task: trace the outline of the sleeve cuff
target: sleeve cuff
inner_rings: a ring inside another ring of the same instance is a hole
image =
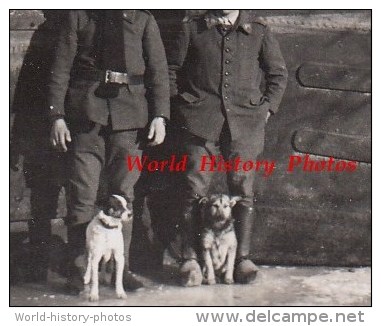
[[[164,121],[165,126],[169,121],[169,118],[163,115],[158,115],[153,118],[162,118]]]
[[[49,118],[49,120],[51,124],[55,122],[55,121],[60,119],[64,119],[64,115],[60,114],[56,114],[58,115],[51,115]]]

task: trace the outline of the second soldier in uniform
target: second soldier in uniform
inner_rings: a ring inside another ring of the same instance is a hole
[[[196,250],[196,231],[194,208],[198,199],[206,195],[209,189],[213,172],[199,172],[199,164],[201,156],[223,155],[225,159],[233,160],[237,157],[254,160],[263,150],[265,125],[269,116],[276,113],[286,87],[287,71],[279,45],[268,27],[244,10],[210,10],[200,17],[187,17],[182,24],[182,30],[168,58],[170,71],[171,93],[173,100],[171,119],[180,130],[181,140],[181,151],[189,156],[188,168],[184,176],[184,182],[181,219],[182,251],[183,262],[180,269],[183,286],[199,286],[203,280]],[[254,220],[253,199],[254,172],[232,171],[227,176],[229,190],[231,195],[243,197],[235,207],[233,213],[238,241],[237,259],[235,266],[235,282],[250,283],[255,279],[258,269],[250,259],[250,245]],[[264,75],[264,92],[260,90],[262,75]]]

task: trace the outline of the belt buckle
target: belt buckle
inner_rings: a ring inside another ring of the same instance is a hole
[[[112,71],[110,70],[106,70],[105,75],[105,81],[104,79],[105,84],[110,83],[111,81],[111,75]]]
[[[111,83],[124,84],[128,84],[128,75],[127,73],[115,72],[110,70],[106,70],[105,77],[105,83]]]

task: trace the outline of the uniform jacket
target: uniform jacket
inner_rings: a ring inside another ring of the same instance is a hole
[[[61,115],[65,115],[67,119],[76,121],[87,120],[107,125],[110,117],[113,129],[118,130],[125,130],[145,127],[150,117],[161,116],[169,118],[169,92],[168,69],[165,52],[158,27],[154,18],[149,12],[142,10],[123,10],[123,33],[126,70],[129,75],[144,75],[144,83],[120,86],[117,97],[106,99],[104,92],[100,92],[101,82],[83,77],[82,71],[89,71],[102,70],[99,58],[102,54],[100,40],[101,31],[99,21],[99,11],[83,10],[70,10],[62,26],[56,48],[56,54],[51,73],[48,89],[48,96],[49,116],[54,117]]]
[[[224,36],[216,26],[209,26],[207,16],[195,19],[185,20],[182,25],[182,29],[168,58],[170,74],[171,94],[174,98],[172,110],[172,121],[193,134],[208,140],[218,140],[226,116],[230,129],[232,139],[252,135],[255,130],[263,130],[268,110],[273,113],[277,111],[286,86],[287,72],[284,60],[278,43],[269,29],[257,20],[249,17],[246,11],[241,10],[233,31]],[[262,75],[264,75],[264,92],[260,90]]]

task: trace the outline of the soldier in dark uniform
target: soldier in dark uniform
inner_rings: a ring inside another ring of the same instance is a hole
[[[186,17],[182,25],[182,30],[168,58],[170,72],[171,94],[173,101],[171,119],[180,129],[182,140],[181,150],[188,155],[188,168],[185,177],[183,192],[182,219],[181,232],[183,240],[183,263],[181,267],[182,282],[186,286],[200,285],[202,279],[201,271],[197,260],[196,247],[194,206],[196,201],[208,192],[213,172],[199,172],[201,156],[222,155],[226,159],[254,160],[263,150],[265,125],[269,116],[276,113],[286,86],[287,72],[279,45],[268,27],[244,10],[210,10],[200,17]],[[258,269],[250,259],[250,246],[252,226],[254,221],[253,200],[254,172],[231,171],[227,176],[230,195],[241,196],[242,200],[236,205],[233,212],[238,240],[238,247],[234,281],[242,283],[250,283],[255,279]],[[264,78],[264,91],[259,90],[263,74]]]
[[[68,195],[68,241],[70,257],[69,261],[68,278],[70,289],[76,292],[83,286],[78,263],[84,252],[85,230],[89,220],[93,217],[101,172],[105,170],[109,171],[107,178],[108,194],[118,194],[124,196],[130,204],[134,198],[134,187],[139,177],[138,169],[127,172],[125,161],[127,155],[137,156],[142,154],[142,145],[154,146],[162,143],[165,136],[165,120],[169,118],[169,91],[168,68],[163,45],[157,24],[153,16],[147,10],[70,10],[62,26],[57,47],[48,88],[48,110],[52,125],[51,134],[51,144],[61,151],[68,151],[70,155],[70,165]],[[123,227],[126,261],[124,280],[126,289],[140,287],[128,269],[128,255],[131,237],[132,220]]]

